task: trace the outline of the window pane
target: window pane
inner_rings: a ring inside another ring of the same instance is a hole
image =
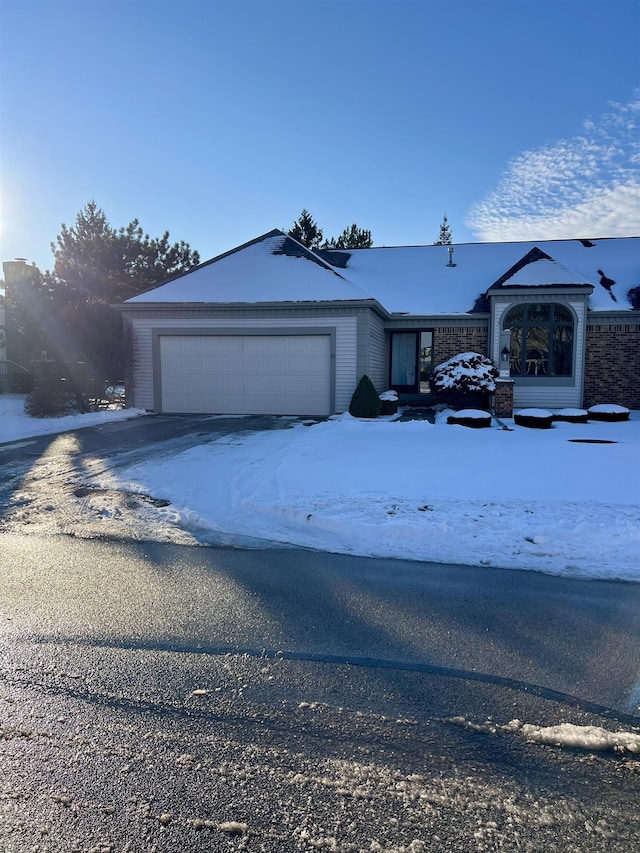
[[[511,375],[518,376],[522,374],[522,345],[523,333],[521,328],[512,329],[510,344],[510,355]]]
[[[570,310],[564,306],[555,303],[554,308],[554,322],[573,322],[573,319]]]
[[[531,327],[527,329],[525,367],[526,375],[533,376],[547,375],[548,360],[549,354],[549,339],[548,328],[544,327]]]
[[[420,393],[430,393],[429,376],[433,367],[432,331],[424,331],[420,333],[420,351],[419,372],[420,380],[419,389]]]
[[[572,371],[573,332],[571,328],[561,326],[554,329],[552,369],[552,375],[561,376],[570,376]]]
[[[391,368],[391,386],[397,385],[403,386],[416,384],[416,355],[417,333],[413,332],[409,333],[396,333],[392,335]]]
[[[510,309],[507,313],[503,322],[503,328],[508,328],[510,324],[514,324],[517,323],[522,324],[524,320],[524,305],[518,305]]]
[[[527,305],[527,319],[529,323],[544,323],[550,321],[551,306],[547,304],[531,303]]]

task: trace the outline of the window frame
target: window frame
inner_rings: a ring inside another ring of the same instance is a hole
[[[575,376],[576,319],[574,313],[568,305],[559,301],[536,301],[530,300],[513,303],[507,308],[501,320],[501,330],[511,330],[511,340],[510,377],[520,383],[537,384],[544,382],[551,382],[555,384],[571,384]],[[528,336],[541,329],[546,331],[547,352],[544,359],[538,359],[538,364],[532,365],[527,357],[528,352],[527,341]],[[568,373],[553,373],[557,351],[553,343],[559,340],[557,333],[565,332],[570,330],[570,339],[566,343],[568,347],[569,365]],[[519,372],[513,371],[513,338],[519,331],[521,335],[519,361]],[[545,320],[535,316],[535,312],[543,308],[549,313]],[[522,319],[510,320],[509,316],[517,311],[521,312]],[[557,312],[567,316],[556,320],[556,308],[561,310]],[[545,371],[537,373],[543,363]]]

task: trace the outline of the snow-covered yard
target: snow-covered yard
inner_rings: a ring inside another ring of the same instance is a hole
[[[444,411],[433,425],[423,420],[362,422],[345,415],[311,426],[292,417],[290,429],[229,436],[167,458],[96,476],[91,485],[140,491],[172,501],[162,517],[197,534],[217,531],[343,553],[535,570],[581,578],[616,578],[640,581],[640,412],[623,423],[554,424],[553,429],[476,429],[447,425]],[[1,441],[145,414],[130,410],[118,410],[52,420],[27,418],[21,411],[21,398],[0,395]]]

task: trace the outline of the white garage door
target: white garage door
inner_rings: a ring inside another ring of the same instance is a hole
[[[258,335],[160,336],[162,411],[180,413],[330,415],[330,335]]]

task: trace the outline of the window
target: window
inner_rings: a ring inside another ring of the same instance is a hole
[[[574,323],[570,310],[565,306],[555,303],[523,303],[515,306],[508,311],[503,322],[503,330],[511,329],[510,360],[510,374],[515,377],[565,377],[572,376]]]
[[[427,395],[430,391],[429,378],[433,365],[433,333],[429,331],[391,332],[390,375],[390,387],[402,393],[422,393]]]

